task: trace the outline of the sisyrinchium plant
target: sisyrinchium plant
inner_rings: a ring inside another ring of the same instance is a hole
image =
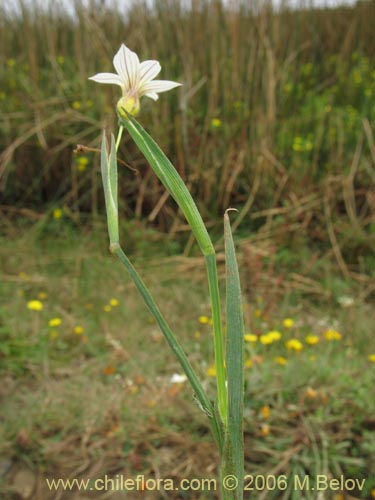
[[[145,96],[157,101],[159,93],[178,87],[180,83],[164,80],[154,80],[162,68],[156,60],[140,62],[136,54],[122,44],[112,61],[117,73],[99,73],[89,78],[95,82],[119,85],[123,92],[117,104],[119,127],[117,139],[112,134],[109,145],[103,131],[101,151],[101,169],[105,198],[110,245],[110,251],[118,257],[125,267],[163,333],[167,342],[176,356],[194,391],[194,397],[202,411],[207,415],[220,454],[220,476],[222,500],[239,500],[243,498],[244,453],[243,438],[243,343],[244,337],[241,295],[238,269],[228,212],[224,216],[224,226],[226,266],[226,336],[224,340],[215,250],[204,223],[195,203],[180,175],[153,139],[135,119],[140,109],[140,97]],[[117,151],[125,128],[149,163],[155,173],[182,211],[188,222],[202,252],[205,257],[213,322],[217,396],[213,402],[205,391],[188,358],[141,278],[122,248],[119,239],[117,180]]]

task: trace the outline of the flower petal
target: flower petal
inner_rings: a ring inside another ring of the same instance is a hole
[[[145,96],[150,98],[154,100],[155,101],[157,101],[159,97],[157,93],[148,93],[143,95],[145,95]]]
[[[172,89],[183,84],[175,82],[172,81],[162,80],[154,80],[152,81],[147,83],[142,86],[141,95],[144,95],[152,93],[159,93],[167,91]]]
[[[122,88],[124,84],[121,77],[119,75],[112,73],[99,73],[91,77],[89,77],[89,80],[92,80],[99,83],[110,84],[115,84],[121,86]]]
[[[140,74],[139,87],[141,88],[142,85],[154,79],[160,71],[161,67],[158,61],[154,60],[149,60],[142,62],[140,65]]]
[[[122,44],[119,50],[114,57],[113,62],[115,68],[122,80],[125,90],[129,89],[134,88],[138,85],[140,69],[140,64],[138,56],[123,44]]]

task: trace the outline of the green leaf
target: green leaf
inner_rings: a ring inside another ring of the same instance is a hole
[[[108,155],[105,133],[103,132],[101,148],[101,170],[105,199],[107,218],[107,222],[111,248],[119,243],[118,213],[118,209],[117,166],[117,159],[114,136],[111,133],[111,145],[110,154]]]
[[[212,243],[197,207],[191,195],[182,179],[172,164],[152,138],[134,118],[129,115],[129,119],[125,119],[120,116],[120,122],[127,130],[150,164],[155,173],[170,194],[179,206],[184,214],[191,228],[204,255],[213,254],[214,251]]]
[[[223,442],[221,421],[217,417],[213,407],[182,348],[161,313],[147,288],[126,255],[122,250],[119,243],[118,220],[117,187],[117,160],[115,140],[113,135],[111,135],[111,145],[110,154],[108,155],[105,133],[103,133],[101,152],[101,169],[106,205],[108,227],[110,239],[110,249],[120,260],[126,268],[154,318],[158,324],[168,343],[181,365],[189,381],[195,392],[195,396],[202,410],[209,416],[210,422],[214,437],[221,452]]]
[[[217,415],[211,402],[207,396],[186,355],[169,326],[143,281],[130,261],[119,245],[113,250],[127,270],[129,274],[136,286],[148,308],[159,326],[167,342],[177,358],[189,381],[195,393],[195,397],[200,407],[208,416],[210,421],[212,432],[220,452],[222,451],[222,444],[223,442],[221,422]]]
[[[117,162],[117,155],[115,143],[115,139],[113,134],[111,134],[111,148],[109,160],[109,180],[112,198],[115,206],[116,212],[118,211],[118,185]]]
[[[184,182],[174,167],[152,138],[132,116],[128,114],[128,119],[119,116],[121,125],[125,127],[150,164],[155,173],[182,210],[197,240],[206,261],[212,309],[214,333],[214,343],[216,374],[218,397],[218,404],[222,422],[226,422],[227,415],[224,359],[223,354],[223,338],[221,324],[221,316],[220,299],[217,274],[215,253],[214,248],[203,221],[194,201]]]
[[[244,335],[242,302],[239,275],[229,217],[227,211],[224,216],[225,255],[226,261],[226,311],[227,325],[226,348],[226,362],[228,405],[227,425],[225,431],[223,463],[223,475],[233,474],[238,480],[238,486],[229,498],[238,500],[243,498],[244,453],[243,434],[244,375]]]

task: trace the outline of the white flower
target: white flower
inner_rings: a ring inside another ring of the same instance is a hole
[[[354,300],[352,297],[348,296],[340,296],[342,297],[338,297],[337,301],[343,308],[347,308],[352,306],[354,304]]]
[[[123,96],[120,100],[117,106],[120,113],[123,107],[128,113],[135,115],[139,110],[139,100],[141,96],[145,96],[157,101],[159,93],[167,91],[181,85],[180,83],[166,80],[153,80],[159,73],[161,69],[159,62],[155,60],[148,60],[140,63],[138,56],[123,44],[114,57],[113,64],[118,73],[98,73],[88,79],[101,83],[119,85],[122,89]]]
[[[173,374],[170,380],[171,383],[173,384],[180,383],[184,383],[187,379],[186,375],[182,374],[175,374],[177,373]]]

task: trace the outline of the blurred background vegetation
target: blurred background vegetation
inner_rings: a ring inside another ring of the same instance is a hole
[[[268,2],[204,0],[139,2],[71,1],[69,9],[58,1],[47,4],[21,0],[0,6],[0,209],[1,213],[0,398],[5,403],[0,438],[0,493],[3,498],[56,498],[45,490],[44,475],[59,477],[96,476],[105,472],[182,477],[216,475],[215,454],[205,419],[191,403],[191,395],[184,385],[171,383],[171,375],[180,370],[118,263],[109,257],[98,151],[103,128],[117,132],[116,104],[120,88],[95,84],[87,79],[96,72],[113,71],[112,58],[122,42],[139,54],[140,60],[158,59],[163,67],[159,78],[183,82],[183,87],[162,95],[156,104],[144,97],[139,121],[151,133],[185,179],[201,211],[217,248],[220,278],[224,276],[222,242],[222,215],[230,205],[240,211],[233,219],[243,289],[246,330],[246,404],[245,421],[247,473],[327,474],[367,479],[364,491],[327,495],[329,500],[375,497],[373,370],[375,361],[373,297],[375,290],[375,37],[375,2],[361,1],[345,6],[314,8],[308,3],[283,3],[276,9]],[[210,316],[203,263],[184,219],[126,133],[120,148],[119,197],[124,248],[137,262],[210,392],[212,388]],[[21,482],[35,493],[22,497]],[[213,498],[213,494],[190,494],[187,498]],[[283,499],[303,498],[288,490]],[[270,345],[268,333],[280,332]],[[250,498],[265,499],[265,492]],[[281,499],[275,491],[268,498]]]
[[[314,247],[318,253],[334,251],[342,272],[373,273],[375,267],[371,250],[374,246],[374,194],[375,44],[373,33],[375,6],[371,0],[334,8],[292,8],[286,3],[276,11],[270,4],[262,5],[240,0],[229,4],[193,0],[187,9],[178,1],[157,1],[152,9],[142,2],[107,7],[105,1],[93,2],[87,7],[76,1],[69,12],[57,2],[43,7],[20,1],[17,15],[3,7],[0,46],[1,152],[0,163],[2,209],[7,217],[20,214],[36,218],[57,208],[57,214],[67,217],[75,224],[90,224],[103,214],[103,200],[97,153],[74,153],[77,143],[97,149],[102,128],[116,129],[115,105],[120,91],[114,86],[103,87],[87,80],[88,76],[100,71],[112,71],[112,57],[123,41],[144,59],[158,58],[162,65],[161,78],[182,81],[184,86],[180,90],[163,95],[156,106],[144,98],[140,120],[161,145],[188,184],[214,234],[221,231],[221,215],[229,205],[241,211],[236,226],[242,236],[256,233],[263,239],[272,234],[280,247],[285,239],[301,247]],[[137,172],[124,168],[120,178],[121,210],[126,220],[145,220],[148,227],[174,234],[182,232],[178,240],[184,244],[185,223],[133,144],[125,137],[119,156]]]

